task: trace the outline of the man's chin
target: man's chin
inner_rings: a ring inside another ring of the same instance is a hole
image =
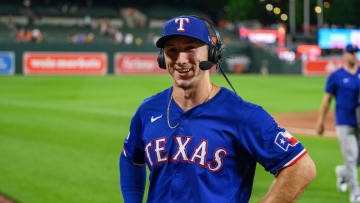
[[[184,89],[188,89],[192,87],[193,86],[191,81],[189,80],[178,79],[175,81],[175,85],[180,88]]]

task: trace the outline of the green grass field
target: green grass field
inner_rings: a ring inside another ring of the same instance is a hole
[[[122,198],[119,183],[118,160],[124,139],[127,135],[131,117],[143,99],[170,86],[171,80],[169,76],[162,76],[6,76],[0,77],[0,192],[7,194],[22,203],[83,203],[122,202]],[[238,92],[244,99],[261,105],[271,113],[311,111],[319,109],[326,77],[279,76],[233,75],[230,78]],[[318,175],[298,202],[309,203],[330,203],[347,202],[349,195],[336,192],[335,183],[334,167],[343,162],[337,139],[315,138],[298,135],[297,137],[306,147],[317,165]],[[254,184],[253,194],[250,202],[257,202],[266,192],[273,179],[272,175],[264,171],[262,167],[258,166]],[[222,76],[212,76],[214,83],[221,86],[228,86]]]

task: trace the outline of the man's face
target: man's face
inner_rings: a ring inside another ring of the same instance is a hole
[[[357,51],[353,51],[355,52],[345,52],[343,56],[344,56],[344,59],[345,63],[349,64],[351,66],[355,65],[356,63],[357,65]]]
[[[164,45],[164,49],[166,65],[169,72],[173,79],[174,85],[186,89],[193,87],[201,81],[205,77],[209,75],[209,71],[204,71],[200,70],[199,65],[200,61],[208,61],[208,45],[207,45],[199,40],[190,37],[182,36],[174,36],[167,40]]]

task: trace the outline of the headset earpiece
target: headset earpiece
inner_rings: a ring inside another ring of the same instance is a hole
[[[215,64],[217,64],[219,62],[222,57],[222,48],[223,44],[222,42],[219,34],[213,25],[209,23],[209,26],[213,31],[215,35],[215,42],[213,42],[213,44],[209,49],[209,53],[208,55],[209,59],[207,59]]]
[[[217,64],[221,57],[221,51],[217,45],[213,45],[209,47],[208,57],[208,61],[210,61],[214,64]]]
[[[166,65],[165,60],[164,51],[161,47],[160,52],[157,58],[157,60],[158,64],[161,69],[166,69]]]

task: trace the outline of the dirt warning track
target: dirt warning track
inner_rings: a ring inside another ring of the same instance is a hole
[[[274,118],[278,123],[280,127],[284,128],[293,134],[309,135],[316,136],[316,131],[315,129],[318,116],[318,112],[297,112],[299,113],[295,113],[277,114],[273,115]],[[329,137],[336,137],[335,129],[334,112],[330,111],[327,115],[325,123],[325,129],[324,136]]]

